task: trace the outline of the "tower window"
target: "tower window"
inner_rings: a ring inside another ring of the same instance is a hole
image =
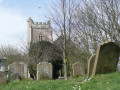
[[[42,41],[42,35],[39,35],[39,41]]]

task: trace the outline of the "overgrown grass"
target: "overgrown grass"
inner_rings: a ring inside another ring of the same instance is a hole
[[[94,90],[120,90],[120,73],[119,72],[115,73],[107,74],[96,75],[96,76],[92,78],[93,79],[83,84],[81,84],[81,88],[83,88],[83,90],[89,90],[87,89]]]
[[[105,74],[97,75],[91,79],[86,77],[75,78],[71,78],[68,80],[49,80],[35,81],[24,79],[22,81],[16,82],[11,82],[10,84],[6,85],[0,85],[0,90],[120,90],[120,73],[116,72],[118,73]]]

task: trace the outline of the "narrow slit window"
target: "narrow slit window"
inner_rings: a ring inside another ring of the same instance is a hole
[[[42,41],[42,35],[39,35],[39,41]]]

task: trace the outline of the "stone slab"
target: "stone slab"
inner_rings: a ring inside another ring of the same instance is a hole
[[[102,74],[106,73],[115,72],[117,68],[118,61],[119,59],[120,47],[113,42],[103,42],[105,43],[101,43],[98,47],[97,49],[95,61],[93,70],[92,75],[93,76],[96,74]]]
[[[77,62],[72,65],[73,71],[73,76],[80,75],[85,75],[85,69],[84,65],[79,62]]]
[[[92,74],[94,65],[96,54],[93,54],[88,61],[88,76],[91,76]]]
[[[52,78],[53,72],[53,68],[51,63],[45,62],[39,62],[41,63],[37,64],[37,80],[44,79],[46,77]]]

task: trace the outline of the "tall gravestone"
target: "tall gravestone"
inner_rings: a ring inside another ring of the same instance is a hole
[[[95,54],[91,56],[88,62],[88,76],[91,76],[93,71],[93,68],[95,60],[96,54]]]
[[[84,65],[79,62],[77,62],[72,65],[73,71],[73,76],[80,75],[85,75],[85,69]]]
[[[97,49],[95,61],[93,70],[92,75],[93,76],[96,74],[100,74],[114,72],[116,71],[117,66],[119,58],[120,49],[118,45],[117,45],[113,42],[106,42],[101,44],[100,44]]]
[[[47,62],[39,62],[41,63],[37,64],[37,80],[43,79],[43,78],[47,77],[52,78],[52,74],[53,70],[52,64],[51,64]]]

